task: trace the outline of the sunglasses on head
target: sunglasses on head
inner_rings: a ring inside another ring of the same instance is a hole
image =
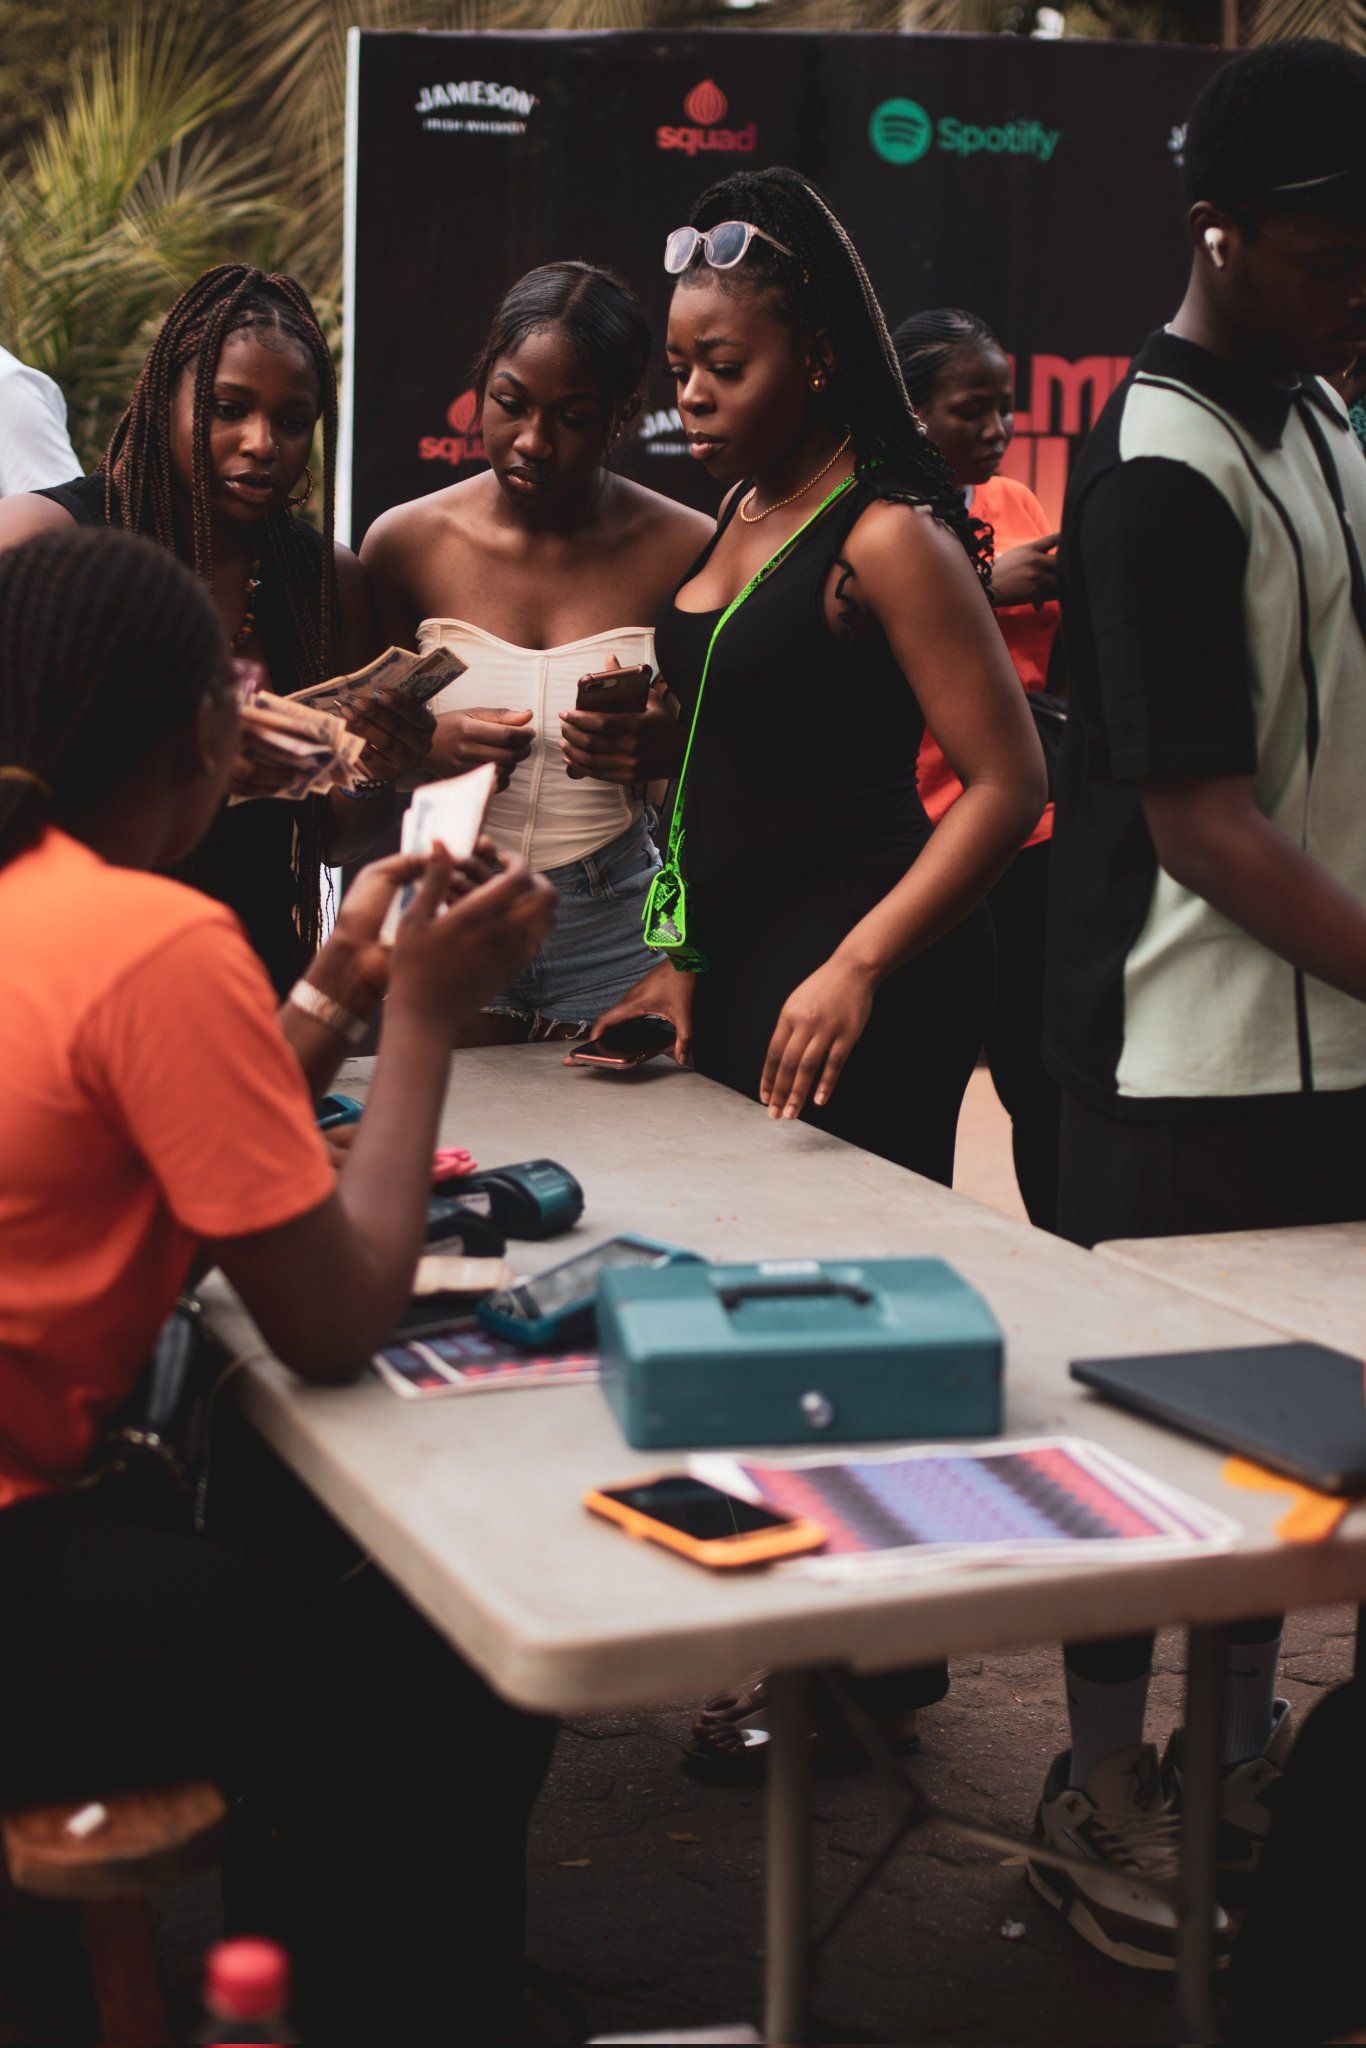
[[[679,275],[689,267],[699,247],[707,264],[715,270],[728,270],[737,266],[744,258],[754,238],[759,238],[795,261],[794,252],[772,236],[750,223],[739,221],[726,221],[705,232],[691,226],[678,227],[667,237],[664,258],[664,268],[669,275]]]

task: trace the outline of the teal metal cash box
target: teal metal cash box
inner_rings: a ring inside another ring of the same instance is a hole
[[[941,1259],[769,1261],[750,1265],[682,1264],[653,1270],[614,1269],[600,1276],[597,1316],[602,1389],[629,1444],[638,1448],[781,1445],[988,1435],[1000,1430],[1003,1338],[985,1301]]]

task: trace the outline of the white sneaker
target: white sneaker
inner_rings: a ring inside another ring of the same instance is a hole
[[[1181,1827],[1172,1801],[1165,1793],[1155,1747],[1143,1743],[1112,1755],[1098,1766],[1084,1789],[1069,1787],[1070,1751],[1056,1757],[1035,1818],[1035,1839],[1047,1846],[1085,1859],[1092,1868],[1085,1873],[1028,1860],[1029,1883],[1094,1949],[1133,1968],[1174,1971],[1178,1920],[1174,1905],[1148,1891],[1145,1880],[1171,1887],[1179,1880]],[[1221,1908],[1216,1920],[1216,1942],[1226,1960],[1231,1925]]]
[[[1224,1768],[1221,1783],[1221,1822],[1219,1840],[1220,1875],[1237,1880],[1253,1875],[1258,1865],[1277,1798],[1276,1789],[1293,1745],[1293,1724],[1289,1702],[1278,1697],[1272,1704],[1272,1732],[1262,1755]],[[1163,1780],[1179,1812],[1184,1800],[1184,1730],[1174,1730],[1163,1763]]]

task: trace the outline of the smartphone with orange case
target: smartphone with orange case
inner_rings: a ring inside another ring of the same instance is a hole
[[[589,1490],[583,1504],[638,1539],[656,1542],[710,1569],[727,1569],[759,1565],[822,1548],[828,1532],[814,1521],[780,1514],[682,1473],[654,1475],[615,1487]]]
[[[647,710],[653,675],[652,667],[648,664],[593,673],[580,678],[577,687],[576,708],[581,711],[638,714]]]

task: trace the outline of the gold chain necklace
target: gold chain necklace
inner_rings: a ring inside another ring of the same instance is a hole
[[[757,492],[757,483],[749,492],[739,506],[739,517],[747,524],[757,523],[777,511],[795,502],[807,492],[831,470],[850,444],[853,435],[847,435],[827,463],[794,493],[759,512],[750,513],[746,508],[753,500]]]

